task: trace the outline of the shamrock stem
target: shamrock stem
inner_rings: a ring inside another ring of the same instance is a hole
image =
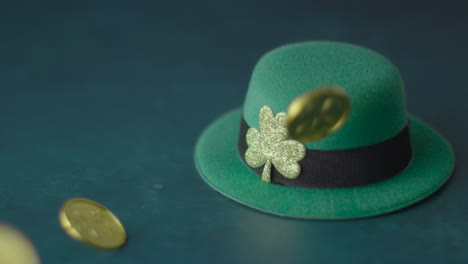
[[[265,164],[264,168],[262,172],[262,180],[265,182],[271,182],[271,162],[272,161],[268,160],[267,161]]]

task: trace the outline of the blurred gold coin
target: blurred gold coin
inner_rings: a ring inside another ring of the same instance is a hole
[[[343,90],[337,87],[330,86],[316,89],[302,95],[293,100],[289,106],[287,114],[287,126],[290,137],[303,143],[306,143],[318,140],[336,131],[343,126],[348,116],[350,109],[350,105],[349,98]]]
[[[11,226],[0,224],[0,264],[39,264],[40,262],[39,257],[31,242],[20,232]]]
[[[74,198],[66,201],[59,213],[59,220],[62,227],[67,233],[71,237],[75,239],[100,248],[109,249],[113,249],[121,247],[126,241],[126,232],[122,224],[114,214],[102,205],[94,201],[82,198]]]

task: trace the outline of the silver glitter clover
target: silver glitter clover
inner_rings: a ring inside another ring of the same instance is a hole
[[[271,182],[271,165],[273,164],[277,171],[286,178],[292,179],[297,178],[300,174],[301,168],[298,162],[304,158],[306,154],[306,147],[301,143],[294,140],[288,139],[288,131],[286,125],[287,117],[284,112],[280,112],[275,116],[272,110],[267,106],[263,106],[260,111],[259,117],[260,131],[255,128],[251,128],[247,131],[246,140],[248,147],[245,154],[245,159],[248,165],[255,168],[265,165],[262,174],[262,180],[266,182]]]

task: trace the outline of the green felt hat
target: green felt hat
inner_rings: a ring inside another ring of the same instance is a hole
[[[227,113],[214,122],[203,133],[196,144],[195,157],[196,165],[202,177],[212,188],[235,201],[264,212],[290,217],[312,219],[349,219],[367,217],[388,213],[411,205],[427,197],[441,187],[450,176],[454,166],[454,154],[448,142],[428,125],[406,112],[404,86],[396,67],[382,56],[368,49],[349,44],[329,42],[306,42],[280,47],[268,53],[260,59],[253,72],[243,107]],[[351,108],[348,119],[340,130],[318,141],[301,146],[299,142],[283,137],[277,156],[271,156],[271,182],[262,181],[262,171],[265,167],[266,159],[258,159],[260,150],[272,142],[261,142],[262,136],[248,138],[246,134],[257,134],[271,132],[272,126],[261,122],[271,122],[279,127],[275,135],[282,135],[285,115],[291,100],[311,90],[330,85],[342,88],[349,97]]]

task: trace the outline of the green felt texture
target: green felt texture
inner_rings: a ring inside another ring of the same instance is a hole
[[[413,158],[408,167],[399,174],[387,180],[374,184],[360,187],[333,189],[311,189],[288,187],[262,182],[260,177],[250,170],[237,153],[237,141],[241,114],[241,110],[237,109],[223,116],[204,131],[196,145],[195,156],[196,165],[203,179],[212,187],[224,195],[238,202],[262,211],[278,215],[298,218],[315,219],[350,219],[374,216],[394,211],[416,203],[436,191],[449,178],[454,166],[454,155],[450,145],[436,132],[420,120],[411,118],[412,125],[410,129],[410,135],[412,140]]]
[[[262,106],[267,105],[275,112],[285,112],[291,101],[298,96],[317,87],[325,85],[336,85],[342,87],[349,94],[351,105],[351,111],[348,119],[344,126],[337,132],[319,141],[308,144],[307,148],[323,150],[354,148],[374,144],[385,140],[397,134],[406,125],[407,119],[403,84],[398,71],[387,59],[371,50],[348,44],[329,42],[307,42],[281,47],[270,52],[263,56],[254,69],[244,104],[243,113],[247,123],[251,127],[258,127],[258,119],[259,111]]]

